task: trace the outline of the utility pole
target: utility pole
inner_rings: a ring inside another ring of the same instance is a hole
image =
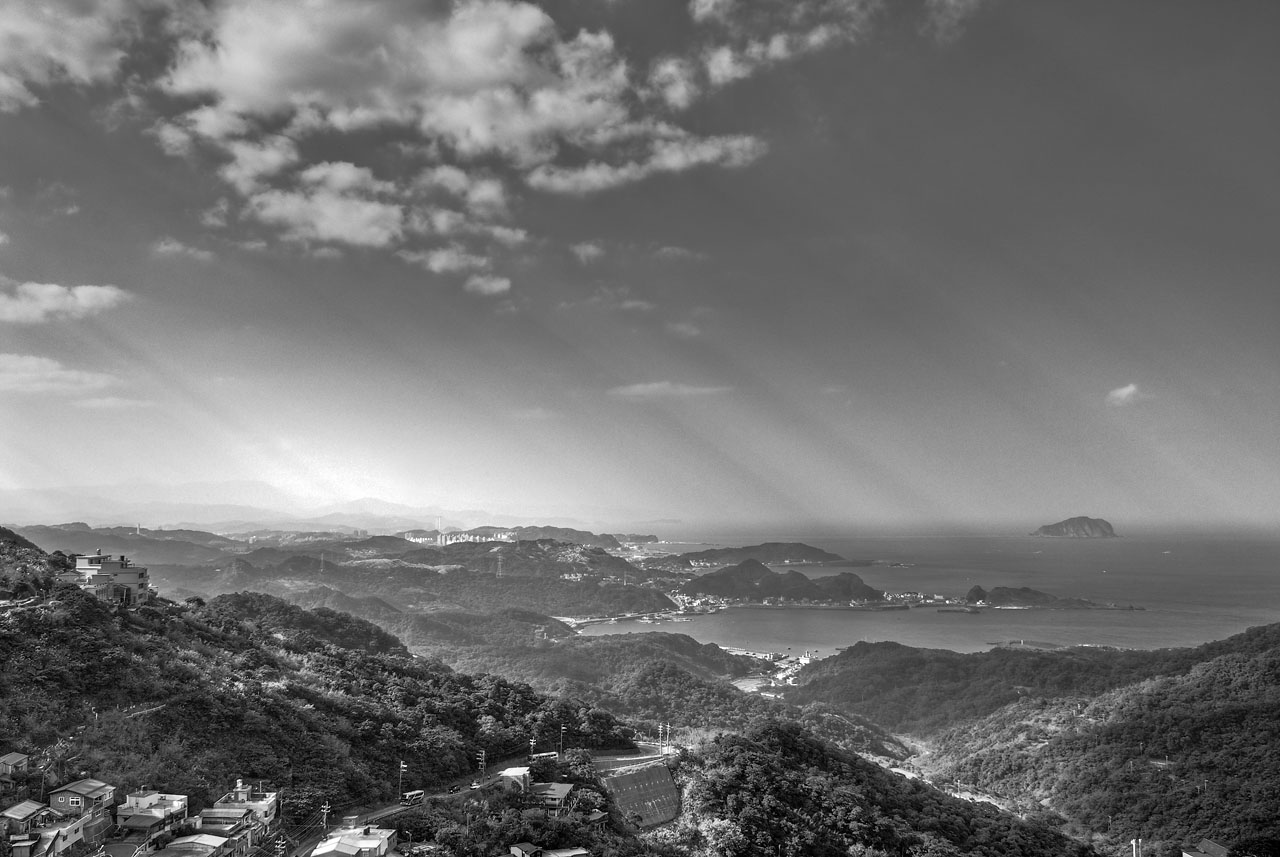
[[[486,770],[486,750],[482,749],[478,751],[476,756],[478,764],[478,769],[480,777],[483,778]]]
[[[564,743],[567,726],[562,724],[560,728],[560,736],[558,750],[558,755],[562,757],[564,752]]]
[[[529,740],[529,754],[531,758],[533,757],[535,748],[535,738],[531,737]]]
[[[1132,857],[1142,857],[1142,838],[1137,838],[1132,840],[1131,839],[1132,853]]]
[[[404,774],[407,769],[407,765],[402,759],[399,763],[399,774],[397,798],[398,800],[403,794],[403,778]]]
[[[327,800],[321,807],[320,810],[322,817],[321,828],[322,826],[322,832],[327,832],[327,818],[332,809]]]

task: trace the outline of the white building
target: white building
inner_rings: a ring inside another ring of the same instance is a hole
[[[133,565],[126,556],[103,555],[100,551],[95,554],[77,556],[75,569],[60,576],[103,600],[126,604],[147,603],[154,595],[147,568]]]

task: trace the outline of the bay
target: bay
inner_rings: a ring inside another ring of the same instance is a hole
[[[979,614],[939,613],[934,606],[881,612],[794,607],[770,609],[734,608],[680,622],[655,625],[633,622],[587,626],[582,632],[589,635],[659,631],[688,634],[701,642],[795,655],[811,650],[822,657],[860,641],[891,641],[913,646],[967,652],[984,651],[997,642],[1026,640],[1061,645],[1095,645],[1145,649],[1195,645],[1229,636],[1253,626],[1280,622],[1280,539],[1255,536],[1192,536],[1151,534],[1104,540],[1044,539],[1020,536],[866,538],[781,535],[760,541],[802,541],[849,558],[875,561],[869,568],[809,567],[800,570],[813,577],[852,571],[873,587],[962,597],[970,587],[1025,586],[1061,597],[1081,597],[1097,602],[1145,608],[1141,610],[986,610]]]

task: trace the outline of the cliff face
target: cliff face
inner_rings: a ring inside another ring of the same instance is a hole
[[[1082,516],[1078,516],[1053,524],[1042,526],[1031,535],[1042,537],[1069,538],[1106,538],[1117,537],[1110,523],[1103,519],[1098,519]]]

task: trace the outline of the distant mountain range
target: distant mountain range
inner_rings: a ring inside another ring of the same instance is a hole
[[[212,530],[233,535],[262,529],[351,531],[356,529],[387,534],[436,525],[438,520],[446,528],[464,529],[486,524],[507,527],[531,524],[580,527],[589,522],[553,514],[534,519],[478,509],[414,506],[367,497],[336,503],[322,503],[286,492],[264,482],[246,480],[162,485],[147,483],[78,486],[73,488],[0,491],[0,522],[9,525],[78,520],[101,526],[121,525]]]

